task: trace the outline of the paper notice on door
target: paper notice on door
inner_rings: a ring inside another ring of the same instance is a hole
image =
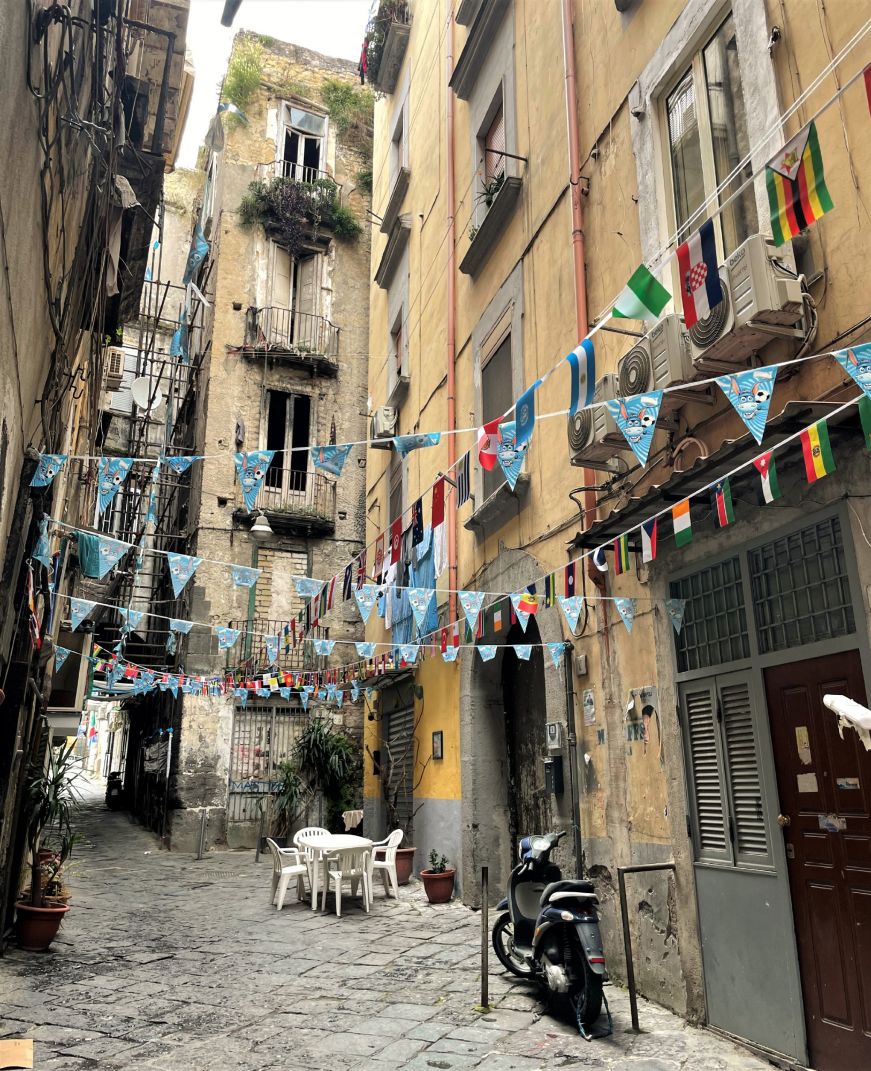
[[[800,793],[816,793],[818,790],[818,785],[817,778],[815,773],[797,774],[797,791]]]
[[[810,765],[812,760],[809,739],[808,727],[804,726],[796,726],[795,731],[796,741],[798,756],[802,765]]]
[[[836,779],[837,788],[841,790],[858,790],[860,787],[860,782],[858,777],[840,777]]]
[[[820,829],[831,833],[840,832],[846,830],[846,820],[835,814],[818,814],[818,824]]]

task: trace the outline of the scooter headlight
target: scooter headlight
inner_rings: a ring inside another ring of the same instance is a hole
[[[548,838],[540,836],[531,837],[530,846],[534,851],[546,851],[550,849],[550,842]]]

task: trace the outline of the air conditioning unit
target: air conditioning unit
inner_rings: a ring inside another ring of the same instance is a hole
[[[617,364],[618,396],[624,397],[662,389],[690,381],[697,376],[690,354],[688,336],[679,315],[671,314],[661,319],[651,331],[634,345]],[[675,411],[691,395],[676,391],[663,395],[661,412]]]
[[[614,471],[612,460],[625,442],[613,418],[603,405],[588,409],[583,409],[568,417],[567,426],[570,464],[606,471]],[[594,402],[601,402],[613,399],[618,396],[618,376],[612,373],[604,375],[597,383],[594,393]]]
[[[388,448],[391,444],[390,440],[396,435],[397,423],[397,408],[390,406],[381,406],[374,411],[371,421],[371,445],[375,448]]]
[[[761,235],[754,235],[743,243],[719,268],[724,300],[689,330],[690,351],[697,373],[716,374],[732,371],[744,365],[749,357],[777,337],[792,337],[804,311],[800,281],[777,264],[778,252],[772,241]]]
[[[107,390],[118,390],[121,386],[125,368],[125,350],[121,347],[108,347],[106,351],[105,366],[105,386]]]

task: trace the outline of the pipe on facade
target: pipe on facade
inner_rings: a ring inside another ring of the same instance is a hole
[[[449,0],[446,42],[446,138],[448,242],[447,289],[447,378],[448,468],[453,476],[457,458],[456,434],[456,346],[455,342],[456,314],[456,277],[455,248],[456,240],[454,174],[455,169],[454,146],[454,94],[449,82],[453,71],[453,49],[454,19],[453,2]],[[447,539],[449,587],[449,622],[457,619],[458,570],[457,565],[457,487],[449,497]]]
[[[566,108],[569,156],[572,229],[572,246],[574,270],[577,337],[579,341],[587,335],[589,327],[586,286],[584,233],[580,170],[579,127],[577,113],[577,87],[572,0],[562,0],[562,20],[566,94]],[[591,487],[594,483],[594,473],[585,467],[582,471],[583,481],[586,486],[584,492],[584,528],[590,528],[596,517],[596,493]]]

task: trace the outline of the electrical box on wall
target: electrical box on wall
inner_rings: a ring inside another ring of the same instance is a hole
[[[558,722],[548,722],[546,725],[546,740],[548,751],[559,751],[562,747],[562,725]]]
[[[586,654],[582,654],[576,653],[574,656],[574,665],[576,676],[587,676],[587,658]]]
[[[548,795],[562,795],[564,790],[563,757],[559,755],[544,760],[545,776],[545,790]]]

